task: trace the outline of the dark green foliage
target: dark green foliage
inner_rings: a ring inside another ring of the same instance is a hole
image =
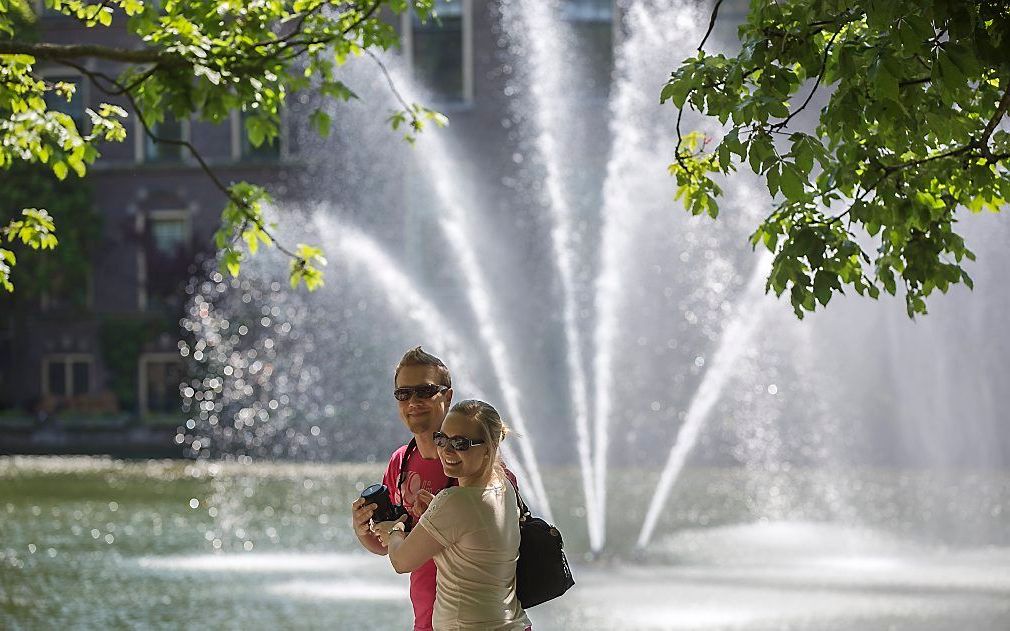
[[[0,220],[5,226],[22,217],[22,208],[33,205],[46,208],[54,223],[60,226],[60,244],[51,253],[22,246],[17,253],[19,268],[19,286],[17,301],[27,303],[35,301],[43,294],[66,298],[74,308],[84,308],[92,255],[100,240],[102,218],[94,206],[91,187],[86,180],[58,180],[51,171],[40,165],[18,162],[3,174],[3,184],[0,188]]]
[[[106,370],[109,390],[115,395],[121,408],[130,411],[137,411],[138,375],[137,367],[140,356],[146,344],[153,342],[163,333],[170,333],[174,338],[178,336],[178,325],[165,315],[142,314],[135,316],[106,316],[101,319],[99,334],[102,360]]]
[[[270,196],[261,188],[244,183],[224,185],[189,142],[156,137],[153,126],[170,114],[180,120],[191,118],[220,123],[236,110],[244,112],[245,131],[253,147],[273,142],[279,134],[281,104],[294,93],[311,89],[330,101],[346,101],[356,96],[337,76],[340,66],[356,57],[370,56],[379,74],[387,71],[372,51],[388,49],[398,43],[398,36],[384,12],[400,13],[411,8],[423,21],[433,16],[432,0],[268,0],[261,2],[238,2],[221,0],[101,0],[45,0],[44,6],[97,30],[122,25],[136,38],[136,46],[84,45],[39,41],[31,4],[25,0],[0,0],[0,115],[8,123],[0,133],[0,171],[19,161],[45,164],[61,181],[72,171],[81,178],[98,156],[101,142],[122,142],[128,136],[123,121],[128,112],[116,105],[102,104],[87,110],[90,131],[86,135],[67,114],[49,109],[44,98],[48,92],[70,99],[75,88],[71,83],[46,83],[35,68],[42,61],[76,70],[102,94],[125,97],[138,117],[144,132],[151,140],[185,147],[229,200],[215,242],[222,251],[222,269],[235,275],[246,252],[255,253],[258,243],[275,245],[292,259],[290,276],[293,287],[303,282],[310,290],[321,285],[324,260],[319,249],[301,244],[289,249],[275,241],[261,209]],[[0,228],[10,241],[18,239],[36,250],[56,247],[55,226],[43,209],[20,217],[20,225]],[[445,117],[417,104],[406,103],[394,89],[402,107],[388,118],[395,129],[404,124],[409,141],[430,121],[442,125]],[[0,285],[13,292],[10,276],[17,259],[12,250],[0,247]],[[323,136],[329,131],[330,116],[321,109],[311,115],[312,126]],[[117,63],[123,69],[115,77],[93,69],[93,59]]]
[[[909,315],[926,312],[926,299],[935,289],[945,293],[954,283],[972,284],[962,264],[975,258],[955,229],[964,212],[998,211],[1010,196],[1007,161],[1010,156],[1010,134],[998,128],[1010,104],[1010,8],[1003,2],[880,0],[752,0],[749,15],[739,31],[742,48],[735,58],[701,51],[674,71],[660,98],[680,108],[689,107],[720,120],[727,130],[718,143],[693,132],[680,139],[671,172],[677,177],[680,196],[692,213],[717,215],[719,190],[712,177],[733,172],[743,162],[764,179],[776,205],[752,236],[753,245],[765,245],[775,256],[767,287],[778,295],[787,291],[799,318],[848,288],[877,298],[881,289],[893,294],[903,287]],[[795,129],[794,117],[815,98],[826,101],[813,134]]]

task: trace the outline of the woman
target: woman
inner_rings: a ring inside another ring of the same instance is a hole
[[[388,550],[388,557],[397,573],[410,572],[433,557],[437,568],[436,597],[433,619],[434,631],[492,630],[499,631],[529,631],[530,622],[517,598],[515,576],[520,539],[519,512],[515,490],[505,476],[499,455],[499,444],[508,432],[497,412],[490,404],[468,399],[451,407],[434,439],[445,474],[458,480],[458,486],[445,489],[434,497],[409,535],[404,535],[402,521],[377,523],[371,528]]]

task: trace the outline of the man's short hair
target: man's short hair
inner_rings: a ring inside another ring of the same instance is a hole
[[[451,378],[449,370],[442,360],[424,351],[420,345],[407,351],[400,360],[396,367],[394,374],[394,386],[401,368],[408,366],[430,366],[436,368],[440,378],[440,384],[452,388]]]

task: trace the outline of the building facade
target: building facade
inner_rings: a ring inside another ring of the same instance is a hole
[[[178,352],[179,324],[187,298],[185,283],[213,253],[212,238],[226,199],[183,147],[150,142],[132,111],[127,142],[106,144],[86,179],[95,213],[100,217],[100,233],[87,256],[84,286],[73,287],[75,299],[52,291],[0,303],[0,432],[33,432],[41,428],[160,428],[173,431],[181,422],[179,386],[186,371]],[[500,67],[500,7],[495,0],[438,0],[439,21],[423,23],[408,14],[394,19],[401,34],[401,53],[416,80],[432,94],[431,106],[448,114],[460,135],[476,145],[489,147],[479,168],[489,172],[514,168],[500,120],[508,115]],[[278,200],[298,199],[307,168],[297,140],[304,137],[307,114],[297,102],[286,109],[281,136],[276,144],[253,148],[244,134],[243,115],[236,111],[226,124],[167,119],[156,126],[157,135],[191,141],[223,182],[247,181],[266,186]],[[615,34],[614,8],[610,0],[564,0],[559,7],[582,41],[593,68],[585,115],[603,122]],[[38,27],[46,42],[130,45],[126,30],[85,28],[75,20],[40,8]],[[124,100],[108,96],[82,76],[62,65],[39,66],[47,80],[73,82],[78,88],[71,102],[53,100],[51,107],[66,111],[86,130],[85,108],[109,101],[130,109]],[[424,238],[425,208],[419,203],[403,208],[401,239],[419,267],[435,265],[413,241]],[[115,64],[89,59],[87,68],[115,76]],[[0,172],[4,186],[19,186],[17,179]]]

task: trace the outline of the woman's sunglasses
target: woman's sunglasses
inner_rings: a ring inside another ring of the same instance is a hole
[[[448,390],[449,386],[434,384],[422,384],[424,385],[399,387],[395,389],[393,394],[395,399],[402,402],[407,401],[415,394],[422,399],[429,399],[440,393]]]
[[[465,451],[474,446],[484,444],[485,440],[475,440],[460,436],[456,436],[450,437],[440,431],[433,433],[433,441],[436,447],[444,448],[448,445],[452,447],[455,451]]]

